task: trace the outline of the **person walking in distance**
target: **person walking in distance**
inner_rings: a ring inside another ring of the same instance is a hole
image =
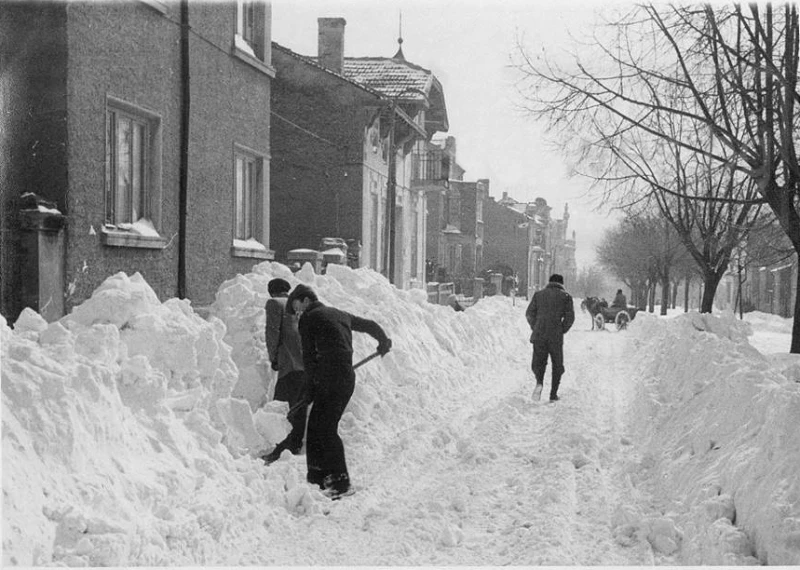
[[[535,292],[526,311],[526,318],[532,330],[530,341],[533,345],[532,370],[537,382],[532,396],[535,401],[540,400],[549,355],[552,365],[552,375],[550,395],[550,401],[557,401],[560,380],[564,372],[563,355],[563,336],[571,328],[575,317],[572,297],[564,290],[563,277],[559,274],[552,274],[545,289]]]
[[[291,286],[285,279],[275,278],[268,283],[268,291],[271,297],[266,304],[266,315],[265,338],[272,369],[278,371],[278,379],[275,387],[274,400],[287,402],[294,413],[287,415],[292,430],[272,451],[261,457],[267,465],[279,459],[282,452],[287,449],[293,454],[300,454],[306,425],[307,405],[298,407],[304,396],[307,382],[303,364],[301,344],[297,317],[287,312],[288,296]]]
[[[378,341],[377,352],[382,356],[388,353],[392,344],[385,332],[376,322],[322,304],[310,287],[301,284],[296,286],[289,297],[289,311],[300,314],[299,325],[304,364],[309,383],[309,395],[312,405],[308,420],[306,446],[307,470],[307,481],[320,487],[326,495],[336,500],[350,491],[350,481],[345,458],[344,445],[338,433],[338,423],[354,391],[355,375],[353,363],[352,331],[367,333]]]

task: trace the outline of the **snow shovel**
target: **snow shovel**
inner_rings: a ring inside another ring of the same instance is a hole
[[[287,414],[287,419],[292,422],[291,418],[297,414],[302,409],[309,405],[310,401],[304,398],[293,407],[292,407]],[[361,360],[353,366],[354,370],[366,363],[370,361],[381,354],[377,351],[372,354],[368,356]]]

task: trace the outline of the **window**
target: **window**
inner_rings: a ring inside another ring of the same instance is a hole
[[[256,152],[237,145],[234,149],[233,166],[233,241],[232,254],[237,257],[246,257],[264,259],[272,259],[275,254],[266,248],[269,233],[268,218],[268,161]]]
[[[109,245],[160,248],[166,244],[159,234],[161,203],[161,122],[159,117],[153,113],[118,100],[109,99],[106,114],[106,151],[104,244]]]
[[[272,77],[276,76],[271,64],[271,15],[270,4],[262,0],[236,0],[236,24],[234,38],[234,54],[241,60]]]
[[[252,0],[238,0],[237,15],[237,32],[242,38],[254,51],[260,46],[256,36],[255,15],[255,2]]]
[[[237,153],[235,159],[235,225],[234,238],[240,240],[257,239],[256,228],[256,221],[258,189],[258,184],[260,176],[258,163],[255,157]]]
[[[108,181],[107,222],[113,224],[134,223],[143,218],[149,218],[149,203],[147,190],[149,179],[147,164],[149,131],[147,121],[120,110],[109,109],[107,158],[109,173]]]

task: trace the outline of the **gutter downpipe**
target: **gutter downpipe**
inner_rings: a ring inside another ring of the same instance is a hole
[[[180,112],[180,149],[179,178],[179,199],[178,258],[177,297],[182,299],[186,298],[186,254],[188,198],[188,165],[189,143],[190,95],[189,37],[189,11],[188,0],[180,0],[180,85],[181,89]]]

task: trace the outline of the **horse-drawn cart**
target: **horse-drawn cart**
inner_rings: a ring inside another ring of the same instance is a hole
[[[581,307],[584,310],[588,310],[592,318],[592,329],[604,330],[606,323],[614,323],[618,331],[626,329],[629,322],[634,319],[639,309],[630,307],[609,307],[605,300],[594,297],[589,297],[582,302]]]

